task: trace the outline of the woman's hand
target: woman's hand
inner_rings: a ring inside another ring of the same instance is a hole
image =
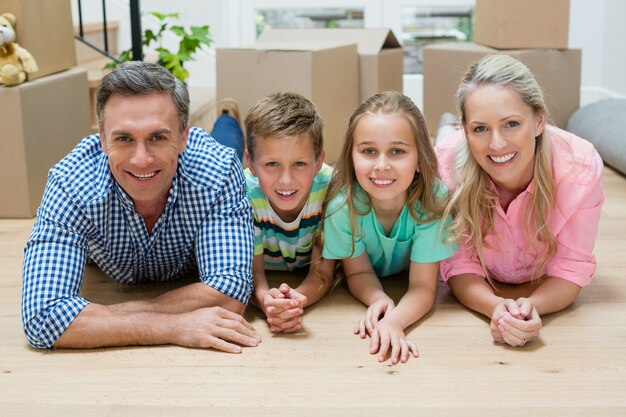
[[[507,299],[497,306],[492,317],[491,325],[492,335],[497,342],[506,343],[511,346],[523,346],[528,342],[538,337],[542,326],[542,321],[536,309],[528,299],[522,297],[515,301]]]

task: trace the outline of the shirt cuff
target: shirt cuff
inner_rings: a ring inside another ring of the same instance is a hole
[[[42,349],[48,349],[53,347],[56,342],[79,313],[90,303],[82,297],[73,297],[59,301],[50,308],[41,311],[27,323],[24,323],[24,328],[27,339],[32,347]]]

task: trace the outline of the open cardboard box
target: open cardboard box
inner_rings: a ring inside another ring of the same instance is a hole
[[[356,44],[343,42],[305,41],[301,42],[288,42],[264,43],[245,47],[217,49],[217,101],[230,96],[238,101],[243,122],[250,108],[260,99],[272,93],[289,91],[301,94],[311,100],[319,111],[324,123],[324,146],[326,153],[326,162],[332,163],[337,159],[343,143],[349,117],[358,104],[358,60]]]
[[[274,29],[264,31],[257,40],[257,44],[262,44],[286,41],[339,41],[356,43],[359,56],[359,100],[362,101],[374,94],[385,91],[403,91],[403,51],[400,44],[390,29]]]

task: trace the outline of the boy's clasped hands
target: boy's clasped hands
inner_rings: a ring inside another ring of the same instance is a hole
[[[304,308],[307,302],[307,297],[291,288],[286,283],[282,283],[278,288],[272,288],[266,291],[262,299],[262,309],[266,315],[268,323],[272,332],[279,332],[292,333],[302,330],[302,316],[304,312]]]

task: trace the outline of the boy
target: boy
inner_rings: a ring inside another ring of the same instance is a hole
[[[276,93],[261,100],[251,109],[245,121],[247,149],[245,153],[249,168],[245,171],[247,193],[254,212],[255,245],[253,267],[254,292],[253,301],[265,313],[272,332],[296,332],[302,328],[302,316],[304,307],[318,301],[328,290],[331,285],[335,261],[321,259],[321,248],[313,242],[320,225],[323,200],[331,177],[332,169],[324,163],[323,138],[322,133],[323,123],[313,104],[306,98],[296,93]],[[289,271],[310,265],[308,275],[297,288],[293,289],[284,283],[278,288],[270,288],[264,270],[278,270]]]

